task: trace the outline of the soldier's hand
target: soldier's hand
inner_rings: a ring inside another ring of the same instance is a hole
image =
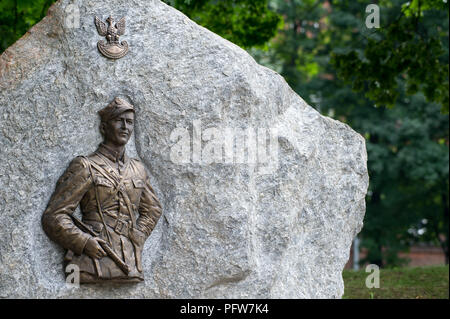
[[[107,255],[106,253],[101,246],[100,243],[101,242],[106,244],[106,242],[99,238],[90,238],[87,242],[85,247],[84,249],[84,253],[90,257],[95,259],[99,259],[106,256]]]

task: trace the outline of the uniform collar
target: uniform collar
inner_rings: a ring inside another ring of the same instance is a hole
[[[115,151],[103,143],[101,143],[98,148],[97,152],[101,153],[103,155],[113,162],[119,162],[119,161],[124,163],[127,161],[127,157],[125,153],[125,148],[124,151],[120,153]]]

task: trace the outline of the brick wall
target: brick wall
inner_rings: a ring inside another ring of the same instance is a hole
[[[442,249],[438,247],[428,246],[413,246],[408,253],[400,253],[398,257],[410,259],[408,266],[410,267],[414,267],[436,265],[445,265],[445,255]],[[353,245],[350,251],[350,257],[344,269],[353,269]],[[365,250],[361,248],[360,255],[360,259],[363,259],[367,254]]]

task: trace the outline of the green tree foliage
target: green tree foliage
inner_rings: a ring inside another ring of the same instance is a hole
[[[397,251],[405,250],[412,244],[418,241],[432,242],[442,247],[448,259],[448,192],[449,186],[448,117],[441,115],[439,105],[427,102],[423,95],[417,94],[410,97],[402,96],[398,98],[395,109],[391,110],[373,108],[365,112],[356,111],[352,116],[351,122],[358,121],[357,129],[366,135],[369,158],[368,163],[371,181],[364,229],[362,233],[364,245],[368,248],[369,254],[367,261],[379,264],[398,265]]]
[[[269,40],[276,34],[277,28],[281,20],[277,14],[269,9],[267,4],[268,0],[222,0],[218,1],[212,0],[162,0],[181,11],[194,21],[238,45],[245,48],[264,45]]]
[[[267,50],[249,50],[259,62],[281,73],[296,92],[323,113],[347,123],[366,138],[370,183],[364,229],[361,234],[363,247],[369,249],[366,261],[386,266],[398,266],[404,261],[398,258],[398,252],[407,250],[414,243],[420,241],[431,242],[442,247],[448,257],[448,208],[449,150],[449,117],[441,114],[439,104],[427,102],[426,97],[420,92],[411,95],[407,92],[408,80],[405,76],[396,80],[396,96],[395,108],[375,107],[374,102],[363,93],[353,90],[340,79],[331,60],[336,55],[361,48],[372,31],[365,28],[365,3],[350,1],[344,6],[341,1],[272,0],[269,4],[284,17],[284,27],[270,43]],[[435,14],[435,21],[430,21],[429,27],[433,30],[438,23],[444,29],[448,24]],[[443,41],[444,51],[448,52],[448,42]]]
[[[36,23],[42,19],[46,14],[48,7],[56,0],[0,0],[0,53],[2,52],[11,45],[31,28]]]
[[[366,34],[359,44],[348,48],[348,52],[342,53],[334,53],[331,61],[338,71],[338,76],[352,85],[354,90],[365,92],[366,97],[372,100],[378,105],[394,106],[402,88],[400,82],[406,83],[405,89],[408,95],[412,95],[420,91],[424,94],[429,102],[441,103],[443,112],[448,113],[449,98],[448,63],[448,3],[441,0],[412,0],[408,2],[401,0],[384,1],[380,1],[381,8],[381,28]],[[349,0],[332,1],[339,10],[343,10],[348,6]],[[360,0],[362,4],[368,3]]]

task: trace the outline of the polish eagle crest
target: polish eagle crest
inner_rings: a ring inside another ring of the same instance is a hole
[[[100,52],[105,56],[112,59],[118,59],[126,55],[128,51],[128,45],[127,41],[119,42],[119,37],[125,33],[126,22],[125,21],[125,17],[123,17],[116,23],[114,19],[111,16],[106,19],[107,24],[100,19],[95,15],[95,24],[99,35],[106,37],[106,43],[104,40],[98,41],[97,46]]]

